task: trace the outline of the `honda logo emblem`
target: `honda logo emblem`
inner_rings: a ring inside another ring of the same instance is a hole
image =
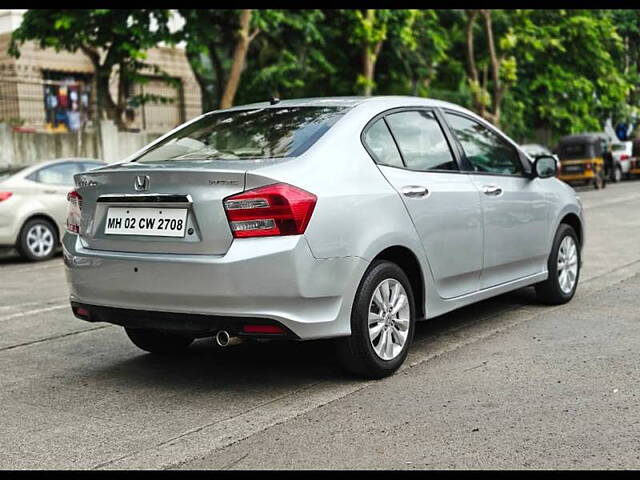
[[[147,191],[149,188],[150,184],[150,180],[149,176],[136,176],[134,183],[134,189],[137,191]]]

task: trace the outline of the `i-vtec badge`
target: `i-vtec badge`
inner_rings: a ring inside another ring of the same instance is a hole
[[[81,177],[78,182],[77,185],[79,187],[91,187],[99,185],[96,181],[89,179],[86,177]]]
[[[134,189],[137,191],[147,191],[149,188],[150,184],[150,180],[149,176],[136,176],[134,182]]]

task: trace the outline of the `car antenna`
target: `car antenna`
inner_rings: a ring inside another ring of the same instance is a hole
[[[280,99],[277,97],[274,96],[270,98],[270,104],[273,105],[274,105],[280,102]]]

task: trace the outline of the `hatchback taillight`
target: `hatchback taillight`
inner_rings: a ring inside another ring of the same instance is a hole
[[[73,190],[67,194],[68,205],[67,226],[67,231],[71,233],[76,233],[76,234],[80,232],[80,228],[81,208],[82,198],[76,190]]]
[[[6,200],[12,196],[12,192],[0,192],[0,202]]]
[[[621,154],[620,157],[621,162],[622,160],[626,160],[630,158],[630,156],[626,154]]]
[[[315,207],[317,197],[311,193],[287,184],[281,183],[261,187],[228,197],[224,201],[224,207],[234,238],[295,235],[304,233]]]

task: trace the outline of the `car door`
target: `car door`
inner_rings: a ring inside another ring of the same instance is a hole
[[[31,174],[28,178],[36,183],[35,189],[37,197],[45,212],[54,218],[59,228],[63,228],[66,222],[67,206],[67,194],[73,189],[74,185],[73,175],[86,169],[79,162],[66,162],[45,166]]]
[[[434,112],[426,109],[412,109],[391,112],[371,122],[363,134],[363,142],[378,164],[382,173],[400,195],[422,241],[439,295],[444,298],[452,298],[477,291],[482,268],[483,238],[480,200],[478,192],[466,173],[461,172],[445,135]]]
[[[487,288],[545,271],[548,254],[547,247],[549,235],[549,200],[539,185],[539,179],[532,179],[529,174],[531,166],[524,162],[518,150],[505,138],[489,126],[461,113],[445,110],[446,121],[457,140],[464,156],[463,169],[469,171],[471,179],[481,193],[484,224],[484,266],[480,283],[481,289]]]

